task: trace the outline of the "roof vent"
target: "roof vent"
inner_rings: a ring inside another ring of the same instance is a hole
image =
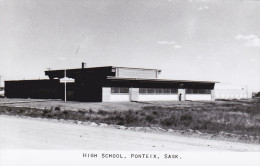
[[[84,62],[82,62],[82,68],[83,70],[86,66],[86,63]]]

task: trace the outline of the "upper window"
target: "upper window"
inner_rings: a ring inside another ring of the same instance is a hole
[[[142,94],[176,94],[178,90],[179,89],[169,88],[139,88],[139,93]]]
[[[209,89],[186,89],[186,93],[189,94],[211,94],[211,90]]]
[[[154,88],[148,88],[147,91],[147,93],[156,93],[156,89]]]
[[[111,93],[129,93],[129,88],[127,87],[111,87]]]

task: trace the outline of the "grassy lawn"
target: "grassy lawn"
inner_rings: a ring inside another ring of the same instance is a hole
[[[68,104],[64,106],[60,103],[54,103],[43,109],[36,108],[32,103],[25,105],[21,105],[18,107],[11,104],[7,105],[0,104],[0,114],[17,115],[21,115],[33,117],[39,117],[61,119],[66,119],[84,121],[89,121],[98,123],[102,123],[118,125],[129,127],[159,127],[164,129],[183,130],[191,129],[212,134],[223,132],[242,135],[246,135],[260,137],[260,99],[251,99],[249,100],[217,101],[209,102],[160,102],[138,103],[89,103],[85,104],[79,103],[80,107],[76,107],[77,103]],[[28,108],[31,106],[35,108]]]

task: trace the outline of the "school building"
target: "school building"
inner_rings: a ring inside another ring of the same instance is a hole
[[[132,101],[140,101],[179,100],[183,101],[186,100],[215,100],[214,91],[214,87],[217,82],[207,81],[176,80],[162,79],[158,78],[162,70],[157,69],[135,68],[110,66],[86,68],[83,63],[81,68],[61,70],[53,70],[45,71],[45,75],[49,77],[49,79],[43,80],[29,80],[9,81],[5,81],[5,96],[11,98],[21,98],[64,99],[65,95],[64,91],[65,87],[65,84],[59,80],[65,77],[74,79],[74,82],[66,83],[66,95],[67,100],[77,101],[96,102]]]

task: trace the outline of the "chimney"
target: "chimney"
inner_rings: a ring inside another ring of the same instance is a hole
[[[82,62],[82,68],[83,70],[86,66],[86,63],[84,62]]]

